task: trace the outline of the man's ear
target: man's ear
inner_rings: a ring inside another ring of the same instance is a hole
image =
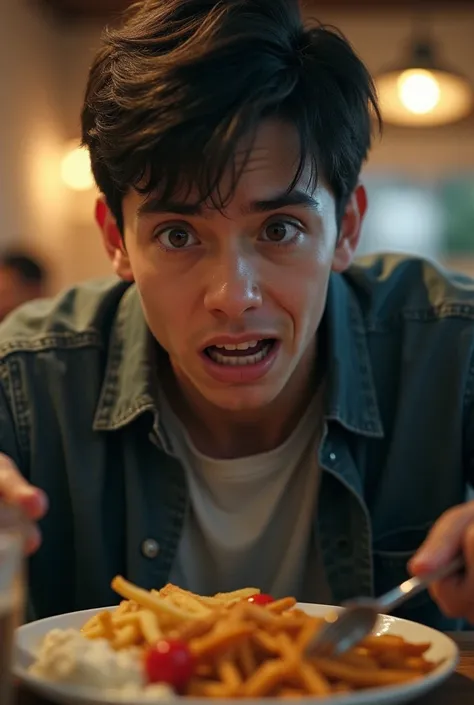
[[[100,196],[96,201],[95,210],[95,219],[101,231],[103,243],[110,260],[111,260],[114,271],[120,278],[126,281],[134,281],[129,259],[124,243],[123,238],[117,225],[116,221],[109,208],[104,196]]]
[[[343,272],[349,267],[353,260],[360,238],[361,229],[364,217],[367,207],[367,195],[365,187],[361,184],[359,184],[348,201],[342,219],[337,244],[333,258],[332,269],[337,272]]]

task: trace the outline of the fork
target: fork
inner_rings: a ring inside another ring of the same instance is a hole
[[[344,610],[340,612],[333,611],[325,617],[325,623],[315,636],[308,644],[304,652],[309,655],[330,656],[342,654],[357,644],[373,630],[380,614],[388,614],[400,605],[428,587],[431,583],[463,570],[465,564],[463,556],[458,556],[445,566],[429,573],[422,577],[413,577],[378,598],[359,598],[344,603]]]

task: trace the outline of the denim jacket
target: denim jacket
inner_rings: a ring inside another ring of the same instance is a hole
[[[177,549],[189,502],[183,467],[165,451],[166,439],[155,402],[160,371],[135,287],[115,281],[82,284],[54,300],[29,304],[8,318],[0,327],[0,450],[12,457],[29,481],[47,491],[51,510],[41,522],[44,544],[30,562],[30,605],[32,618],[117,603],[109,583],[117,572],[148,589],[166,584]],[[379,594],[407,578],[406,563],[442,511],[465,500],[467,487],[474,477],[474,364],[474,281],[445,272],[429,262],[394,256],[377,256],[360,261],[344,274],[332,274],[322,327],[327,367],[324,431],[319,453],[322,476],[314,522],[327,576],[336,604],[354,596]],[[399,614],[442,629],[461,628],[461,623],[445,618],[426,593],[399,610]]]

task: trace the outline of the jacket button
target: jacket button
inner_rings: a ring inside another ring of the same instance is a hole
[[[153,559],[157,557],[159,553],[160,548],[158,542],[152,538],[148,538],[143,541],[141,546],[141,550],[144,557],[151,559]]]
[[[336,459],[336,454],[333,452],[332,451],[329,455],[329,457],[331,461],[335,461]]]

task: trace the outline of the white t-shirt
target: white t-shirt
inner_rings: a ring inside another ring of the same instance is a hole
[[[217,459],[203,455],[194,445],[187,432],[163,395],[160,399],[161,420],[174,454],[181,462],[186,472],[190,500],[183,532],[169,581],[199,594],[208,595],[245,587],[256,587],[277,598],[291,594],[301,601],[330,603],[331,595],[324,575],[315,528],[315,514],[320,474],[317,452],[321,436],[322,419],[319,393],[313,400],[293,432],[283,444],[269,452],[236,459]]]

